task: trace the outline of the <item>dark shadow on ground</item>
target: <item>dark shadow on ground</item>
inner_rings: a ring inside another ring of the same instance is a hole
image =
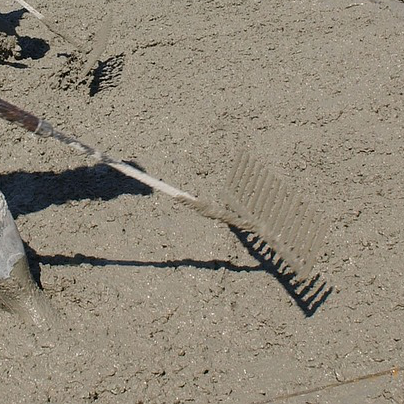
[[[30,59],[36,60],[44,57],[50,48],[49,44],[44,40],[40,38],[33,38],[29,36],[22,36],[17,33],[16,28],[19,27],[21,19],[22,19],[25,13],[29,13],[25,9],[21,9],[8,13],[0,14],[0,31],[4,32],[8,35],[13,36],[16,38],[17,43],[21,49],[19,55],[14,55],[17,60],[32,58]],[[15,63],[4,61],[4,63],[12,67],[21,68],[25,68],[26,65],[19,63]]]
[[[152,189],[137,180],[130,178],[103,164],[98,164],[91,167],[81,167],[59,173],[51,172],[15,172],[8,174],[0,175],[0,189],[4,194],[13,217],[39,211],[53,205],[60,205],[73,200],[78,201],[83,199],[98,200],[111,200],[122,194],[143,195],[148,195],[152,193]],[[127,163],[141,170],[139,166],[133,163]]]
[[[13,29],[14,31],[13,32],[15,33],[15,28],[19,26],[20,26],[20,22],[25,14],[29,12],[26,9],[22,8],[22,9],[11,11],[13,12],[5,13],[1,13],[0,16],[0,27],[1,25],[1,20],[4,19],[8,25],[7,29]],[[11,32],[6,32],[9,33]]]
[[[20,56],[19,59],[31,59],[36,60],[44,57],[46,53],[51,49],[48,43],[42,39],[38,38],[34,38],[27,36],[18,36],[18,43],[21,48]]]
[[[90,85],[90,96],[93,97],[98,93],[105,90],[113,88],[118,86],[121,80],[124,62],[124,55],[122,52],[121,54],[111,57],[105,61],[99,62],[98,67],[94,71],[93,79]]]
[[[313,277],[302,281],[298,281],[296,276],[282,259],[278,259],[276,255],[276,251],[272,250],[262,239],[252,233],[231,227],[231,231],[235,234],[240,241],[247,249],[250,255],[256,259],[260,263],[255,270],[263,270],[275,277],[307,317],[314,315],[317,310],[327,299],[333,291],[332,287],[326,288],[326,282],[321,280],[320,274],[317,274]]]
[[[27,65],[23,63],[16,62],[12,62],[4,60],[0,60],[0,65],[3,65],[15,68],[24,69],[28,68],[28,65]]]
[[[30,267],[35,279],[40,286],[40,264],[47,264],[53,266],[78,266],[82,264],[88,264],[94,266],[112,266],[143,267],[151,266],[157,268],[177,268],[183,266],[188,266],[203,270],[217,270],[224,268],[229,271],[240,272],[264,271],[275,277],[285,289],[305,315],[307,317],[313,316],[317,310],[327,299],[332,292],[332,288],[325,289],[326,283],[320,281],[320,275],[318,274],[312,278],[300,283],[295,280],[295,275],[286,271],[280,270],[280,265],[272,265],[272,263],[258,253],[247,239],[243,233],[239,238],[246,248],[248,248],[253,257],[257,259],[259,263],[257,266],[252,266],[248,267],[235,265],[229,261],[217,260],[211,260],[205,261],[189,259],[169,260],[159,262],[153,261],[121,260],[112,260],[79,254],[71,257],[62,255],[46,256],[37,254],[33,249],[26,245],[25,247],[29,258]],[[238,230],[232,230],[237,234]]]

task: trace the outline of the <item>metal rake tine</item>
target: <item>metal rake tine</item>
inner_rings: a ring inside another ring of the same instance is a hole
[[[274,224],[275,224],[277,219],[286,195],[286,187],[282,184],[280,182],[279,194],[278,192],[277,198],[269,216],[266,219],[266,223],[264,229],[264,234],[272,234],[273,236],[277,236],[276,235],[273,231]]]
[[[279,272],[281,272],[281,273],[285,271],[287,267],[289,267],[288,263],[284,260],[283,260],[279,267]]]
[[[275,267],[281,259],[281,256],[279,252],[277,251],[276,251],[271,258],[272,263]]]
[[[291,196],[286,194],[285,193],[285,197],[281,206],[281,208],[275,223],[273,227],[273,231],[276,237],[280,240],[282,239],[282,232],[284,231],[287,217],[293,206],[293,200]]]
[[[279,179],[274,176],[274,179],[271,185],[271,188],[267,199],[264,203],[262,214],[260,217],[260,219],[264,220],[269,217],[274,206],[275,201],[279,191],[280,186],[280,182]]]
[[[256,210],[258,203],[263,194],[264,190],[264,185],[267,179],[266,175],[264,170],[263,172],[263,168],[261,168],[260,173],[261,175],[258,182],[256,183],[255,190],[253,197],[251,198],[251,202],[249,208],[250,208],[252,213],[258,216],[259,214],[258,210]]]
[[[300,206],[299,212],[295,219],[290,231],[290,240],[288,241],[284,240],[285,243],[289,245],[289,249],[292,251],[296,250],[294,246],[298,236],[298,232],[301,226],[303,218],[306,213],[309,206],[308,202],[303,200],[301,205]]]
[[[328,221],[326,220],[319,224],[320,225],[318,229],[310,247],[310,251],[306,254],[309,254],[304,267],[301,272],[301,278],[307,278],[308,275],[314,264],[317,257],[318,252],[325,237],[326,233],[328,229]]]
[[[256,163],[253,175],[249,183],[246,188],[245,193],[245,197],[247,198],[246,205],[250,212],[253,213],[254,209],[253,207],[253,203],[256,198],[254,198],[257,193],[259,193],[259,189],[257,188],[257,184],[261,176],[260,176],[262,168],[263,168],[260,162]]]
[[[315,239],[321,226],[321,221],[318,216],[315,215],[315,212],[313,212],[313,218],[311,223],[308,229],[308,233],[306,238],[305,236],[305,242],[302,246],[300,255],[305,256],[312,250],[312,247]]]
[[[307,265],[307,262],[310,256],[314,241],[318,235],[319,230],[322,223],[316,218],[314,209],[312,209],[306,220],[305,224],[302,229],[300,239],[304,240],[300,245],[295,251],[296,255],[303,260],[304,264],[299,274],[299,276],[301,271],[304,271]]]
[[[245,193],[246,189],[249,179],[254,171],[255,165],[256,165],[256,161],[249,158],[249,155],[248,157],[247,166],[239,185],[238,191],[237,195],[238,193],[240,200],[245,198]]]
[[[302,252],[305,246],[306,237],[308,236],[310,227],[312,224],[313,218],[315,214],[314,208],[310,207],[309,206],[308,212],[304,219],[299,231],[296,236],[296,241],[299,245],[294,250],[297,258],[300,262],[304,261],[304,256],[302,256]]]
[[[266,170],[265,169],[264,177],[266,177],[265,182],[262,187],[262,191],[261,191],[256,204],[257,216],[259,218],[261,218],[263,214],[269,195],[270,195],[274,185],[275,177],[272,173],[270,173]]]
[[[244,153],[240,153],[239,160],[239,164],[235,164],[235,167],[234,174],[231,175],[231,182],[229,185],[228,189],[231,190],[234,195],[238,194],[238,189],[241,181],[245,172],[248,162],[248,156]]]
[[[265,256],[268,252],[269,249],[270,251],[270,247],[269,244],[264,240],[266,239],[262,239],[264,243],[263,242],[263,247],[261,251],[261,255]]]
[[[294,223],[296,222],[299,211],[299,209],[302,203],[302,199],[300,195],[299,196],[292,198],[291,208],[290,209],[285,219],[285,225],[284,229],[285,229],[282,233],[282,239],[284,244],[288,246],[290,241],[290,237],[292,236],[292,231]]]
[[[237,155],[233,163],[233,165],[227,177],[226,182],[226,188],[229,189],[231,188],[236,174],[239,170],[241,161],[243,156],[243,153],[240,151]]]
[[[262,253],[265,249],[267,244],[263,238],[258,235],[257,241],[254,243],[253,247],[255,251],[262,255]]]

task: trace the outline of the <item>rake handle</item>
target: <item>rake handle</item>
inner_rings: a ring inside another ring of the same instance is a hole
[[[27,10],[42,22],[49,30],[55,34],[73,45],[77,49],[82,52],[82,46],[74,39],[68,34],[64,32],[61,32],[59,28],[50,20],[37,10],[29,4],[23,0],[16,0],[19,4]]]
[[[68,137],[59,132],[55,131],[52,125],[46,121],[35,116],[0,98],[0,117],[10,122],[14,123],[35,134],[44,137],[53,137],[65,144],[75,147],[81,151],[85,152],[88,155],[92,156],[106,164],[120,163],[118,161],[111,158],[103,153],[99,152],[76,140]]]
[[[145,173],[138,169],[119,160],[113,158],[104,153],[93,148],[72,137],[66,135],[59,131],[55,130],[49,122],[42,120],[31,114],[1,99],[0,100],[0,117],[8,121],[16,124],[37,135],[44,137],[52,137],[60,142],[85,154],[101,162],[110,166],[128,176],[134,178],[143,183],[172,197],[184,202],[191,203],[197,199],[190,194],[174,187]]]
[[[17,124],[21,126],[29,131],[36,133],[37,130],[40,125],[40,119],[29,113],[1,99],[0,100],[0,114],[1,118],[13,123]]]
[[[1,99],[0,100],[0,117],[13,123],[20,125],[25,129],[43,137],[51,137],[110,166],[130,177],[134,178],[151,187],[171,196],[182,203],[194,209],[202,215],[209,218],[219,220],[227,224],[239,227],[245,230],[252,230],[251,226],[248,222],[232,212],[217,207],[206,201],[199,200],[190,194],[174,187],[143,172],[119,160],[116,160],[102,152],[96,150],[74,138],[67,136],[53,128],[51,124],[44,120],[42,120],[27,112]]]

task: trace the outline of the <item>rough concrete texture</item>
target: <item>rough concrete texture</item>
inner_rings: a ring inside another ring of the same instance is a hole
[[[243,148],[298,191],[308,195],[330,217],[330,231],[312,274],[314,280],[298,288],[259,255],[247,235],[204,218],[137,183],[83,157],[49,139],[38,139],[2,121],[0,189],[4,192],[26,246],[31,266],[61,318],[62,328],[46,332],[21,323],[15,316],[0,311],[0,392],[4,403],[241,403],[265,403],[278,396],[338,383],[341,385],[276,402],[299,403],[404,403],[404,379],[402,370],[347,384],[343,381],[404,366],[403,199],[404,5],[401,1],[349,0],[296,1],[212,0],[69,1],[37,0],[33,5],[79,41],[88,45],[108,9],[115,15],[109,44],[92,76],[78,84],[80,59],[70,46],[10,0],[3,1],[1,12],[15,29],[20,58],[7,57],[0,66],[1,97],[52,122],[57,128],[190,192],[218,200],[236,152]]]

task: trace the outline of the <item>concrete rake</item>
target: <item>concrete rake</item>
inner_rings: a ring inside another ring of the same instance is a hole
[[[57,25],[24,0],[16,0],[18,3],[34,16],[52,32],[74,46],[77,50],[83,54],[84,62],[80,75],[79,80],[84,80],[88,73],[89,73],[104,51],[107,45],[108,40],[110,36],[112,21],[112,14],[107,14],[104,18],[95,37],[94,44],[88,54],[85,54],[85,45],[80,43],[68,33],[63,31],[56,26]]]
[[[309,202],[287,188],[285,184],[247,154],[242,152],[237,158],[228,178],[225,194],[226,207],[222,207],[210,201],[203,201],[188,193],[180,190],[137,169],[119,160],[113,158],[84,144],[75,138],[67,136],[53,128],[51,124],[0,99],[0,117],[17,124],[42,137],[51,137],[110,166],[126,175],[168,195],[182,203],[194,209],[201,215],[253,233],[267,243],[271,251],[269,256],[275,264],[281,259],[283,266],[287,266],[295,273],[297,281],[303,281],[308,277],[325,237],[328,227],[327,221],[323,217]]]

